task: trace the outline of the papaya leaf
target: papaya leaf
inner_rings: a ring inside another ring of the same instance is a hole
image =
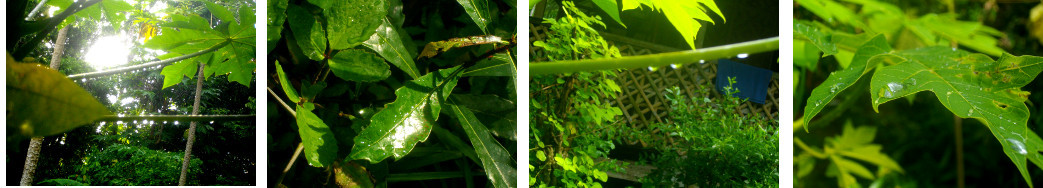
[[[839,187],[850,187],[858,184],[854,175],[867,179],[872,180],[877,178],[865,166],[850,159],[856,159],[871,163],[883,169],[888,169],[904,173],[904,170],[892,159],[888,155],[881,153],[882,145],[872,143],[876,134],[876,127],[868,126],[853,127],[850,121],[845,124],[841,135],[827,138],[827,144],[823,150],[809,151],[801,156],[813,156],[817,158],[829,160],[831,163],[829,168],[834,168],[839,174],[837,178]],[[806,158],[801,166],[800,171],[804,172],[814,166],[814,161]],[[802,145],[804,144],[797,139],[798,144]],[[813,150],[813,148],[804,148]]]
[[[327,42],[326,34],[323,30],[321,24],[315,20],[313,15],[303,8],[293,5],[289,5],[287,12],[287,17],[291,31],[296,39],[299,46],[304,53],[309,59],[318,61],[326,58],[325,57]]]
[[[858,48],[854,56],[848,69],[833,72],[822,84],[812,90],[811,94],[808,99],[804,111],[805,131],[808,131],[812,118],[820,112],[840,93],[855,83],[866,73],[876,66],[870,63],[870,58],[879,54],[889,53],[891,49],[883,35],[878,35]]]
[[[948,47],[928,47],[902,51],[892,54],[879,55],[869,61],[893,64],[879,69],[873,76],[870,85],[873,108],[878,111],[878,106],[894,99],[924,91],[932,91],[946,108],[961,118],[974,118],[986,125],[1003,147],[1004,152],[1015,164],[1029,185],[1033,185],[1026,164],[1026,158],[1043,159],[1039,151],[1043,149],[1043,145],[1026,145],[1026,143],[1041,143],[1038,137],[1032,137],[1033,133],[1027,126],[1030,112],[1025,103],[1030,93],[1019,89],[1032,81],[1043,69],[1043,57],[1027,56],[1014,56],[1006,53],[996,61],[984,54],[972,53]]]
[[[623,26],[626,27],[621,20],[619,16],[619,10],[615,0],[593,0],[591,1],[607,14],[611,18],[618,23]]]
[[[166,66],[162,69],[161,73],[164,77],[163,85],[162,89],[181,83],[183,77],[195,78],[195,76],[198,70],[198,62],[195,60],[198,58],[193,58],[186,60],[182,61]]]
[[[328,61],[331,71],[339,78],[350,81],[369,82],[373,82],[385,79],[390,75],[390,70],[388,64],[374,54],[360,50],[350,49],[349,50],[339,51],[334,57]]]
[[[384,58],[414,79],[420,76],[419,70],[418,70],[412,57],[397,31],[401,29],[392,24],[388,18],[381,19],[382,23],[377,29],[375,34],[371,36],[368,40],[364,42],[364,45],[381,55]]]
[[[282,87],[285,94],[289,99],[295,103],[298,103],[300,100],[299,94],[298,96],[297,91],[293,86],[293,84],[289,81],[288,77],[281,66],[278,61],[275,62],[277,70],[277,73],[281,87]]]
[[[106,18],[109,22],[115,31],[119,31],[123,23],[126,19],[126,14],[134,8],[127,2],[120,0],[106,0],[99,3],[100,7],[104,13]]]
[[[223,21],[227,23],[228,22],[234,22],[236,21],[232,13],[228,9],[221,5],[208,1],[203,1],[208,9],[209,9],[211,14]]]
[[[7,110],[8,114],[6,120],[9,139],[13,135],[18,135],[26,137],[41,136],[47,136],[62,133],[93,122],[106,115],[112,115],[108,109],[88,92],[80,87],[65,75],[42,65],[33,63],[17,63],[8,53],[6,78],[7,86]]]
[[[331,49],[347,49],[358,45],[369,39],[374,34],[381,23],[381,19],[386,15],[386,6],[384,6],[384,1],[360,0],[335,0],[330,3],[330,8],[323,11],[324,16],[328,22],[327,25],[329,44]]]
[[[475,116],[469,109],[450,103],[449,110],[456,116],[458,121],[467,135],[480,159],[490,181],[495,187],[514,187],[516,179],[515,170],[512,165],[514,161],[508,151],[497,141],[492,136],[489,131]]]
[[[374,115],[370,121],[370,126],[366,128],[354,139],[355,144],[349,157],[354,160],[367,160],[374,164],[392,156],[396,159],[400,159],[409,153],[417,143],[426,140],[432,131],[433,121],[437,120],[441,107],[441,101],[445,100],[457,83],[457,78],[450,78],[450,74],[460,67],[453,67],[430,73],[407,83],[395,91],[396,100]]]
[[[830,35],[826,33],[821,31],[813,25],[805,21],[794,20],[794,27],[793,25],[794,36],[800,36],[807,39],[809,41],[816,47],[825,54],[821,56],[827,56],[835,54],[838,52],[836,44],[832,42]]]
[[[487,30],[487,26],[491,20],[491,16],[489,12],[488,4],[488,0],[456,0],[464,9],[474,22],[481,30],[484,33],[488,34]]]
[[[318,116],[311,112],[315,108],[313,103],[306,102],[297,105],[296,110],[297,115],[296,120],[298,127],[299,135],[301,136],[305,155],[310,165],[316,167],[325,167],[331,165],[335,160],[338,150],[337,141],[332,131]]]
[[[276,44],[281,38],[281,33],[286,17],[286,11],[288,7],[288,0],[271,0],[267,2],[267,8],[269,19],[267,19],[267,52],[271,52],[275,48]]]

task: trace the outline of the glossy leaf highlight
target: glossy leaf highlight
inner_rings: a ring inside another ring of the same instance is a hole
[[[378,26],[382,24],[380,20],[386,15],[386,6],[384,6],[384,1],[376,0],[335,0],[330,3],[330,8],[323,11],[324,16],[326,17],[329,43],[331,49],[347,49],[358,45],[369,39],[375,32]]]
[[[458,121],[467,135],[484,167],[487,176],[492,184],[496,187],[514,187],[516,181],[515,168],[513,167],[514,161],[509,152],[497,141],[492,136],[489,131],[475,116],[469,109],[453,104],[448,105],[450,112],[455,115]]]
[[[856,83],[863,75],[875,67],[875,64],[871,64],[870,60],[873,56],[890,52],[891,48],[888,44],[886,38],[882,35],[878,35],[864,44],[857,50],[848,69],[833,72],[822,84],[812,90],[805,107],[804,111],[805,131],[807,131],[811,120],[829,104],[840,93]]]

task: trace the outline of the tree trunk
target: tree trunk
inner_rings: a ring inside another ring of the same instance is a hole
[[[22,177],[20,181],[20,186],[28,186],[32,185],[39,155],[42,147],[43,137],[32,137],[30,142],[25,161]],[[55,41],[55,47],[53,51],[50,64],[50,68],[56,70],[60,67],[61,59],[64,50],[67,33],[70,27],[66,26],[61,29]]]
[[[197,121],[192,121],[190,124],[189,132],[186,145],[185,154],[183,161],[181,172],[179,180],[179,186],[185,186],[187,178],[187,173],[189,168],[191,151],[195,138],[195,133],[196,129]],[[193,107],[192,115],[198,115],[199,105],[200,105],[201,91],[204,78],[204,67],[205,63],[200,63],[198,71],[197,82]]]

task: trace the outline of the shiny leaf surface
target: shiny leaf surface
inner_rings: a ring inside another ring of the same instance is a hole
[[[413,55],[409,53],[400,36],[397,31],[401,28],[395,27],[388,18],[381,19],[382,23],[377,29],[375,34],[370,37],[364,44],[366,46],[379,54],[414,79],[420,76],[419,70],[417,68],[413,59],[412,60]]]
[[[855,54],[848,69],[841,70],[831,73],[829,77],[820,85],[812,90],[805,107],[804,111],[805,131],[807,131],[811,120],[815,116],[820,112],[840,93],[856,83],[863,75],[875,67],[875,64],[870,64],[870,58],[876,55],[890,52],[891,49],[883,35],[878,35],[861,46]]]
[[[481,161],[487,176],[492,184],[496,187],[514,187],[516,183],[516,169],[513,167],[514,161],[509,152],[494,139],[487,128],[480,122],[469,109],[452,104],[448,105],[450,112],[455,115],[458,121],[467,135]]]
[[[304,153],[309,165],[316,167],[325,167],[330,165],[335,161],[338,149],[337,142],[333,132],[330,129],[318,116],[311,112],[314,108],[314,104],[305,102],[297,105],[296,110],[297,115],[296,120],[298,127],[298,132],[301,137],[304,148]]]
[[[289,81],[288,77],[281,66],[277,60],[275,63],[276,65],[277,75],[279,79],[280,84],[285,94],[289,99],[295,103],[298,103],[300,99],[299,94],[298,96],[297,91],[293,86],[293,84]]]
[[[321,24],[316,20],[315,20],[313,15],[303,8],[295,5],[290,5],[287,11],[287,18],[292,32],[300,48],[309,59],[318,61],[325,58],[326,46],[326,34],[323,30]]]
[[[474,22],[479,28],[483,33],[487,33],[487,26],[490,22],[491,16],[489,13],[488,2],[487,0],[456,0],[464,9]]]
[[[430,73],[407,83],[395,91],[396,100],[373,116],[370,122],[370,126],[366,128],[354,139],[355,144],[350,155],[350,159],[361,160],[367,160],[373,163],[377,163],[393,155],[395,159],[399,159],[408,154],[418,142],[425,141],[432,131],[433,121],[437,120],[441,107],[441,102],[447,98],[456,84],[458,78],[450,78],[450,73],[460,67],[444,69]]]

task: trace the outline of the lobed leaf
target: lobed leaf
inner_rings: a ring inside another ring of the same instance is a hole
[[[1025,103],[1030,93],[1019,89],[1032,81],[1043,69],[1043,57],[1003,55],[996,61],[986,55],[968,52],[948,47],[926,47],[873,57],[870,62],[895,64],[880,69],[873,75],[870,86],[873,108],[878,111],[878,106],[894,99],[924,91],[932,91],[944,106],[959,117],[978,119],[986,125],[1003,147],[1004,152],[1015,164],[1029,185],[1033,185],[1027,169],[1026,159],[1032,159],[1039,167],[1043,157],[1039,152],[1043,149],[1043,145],[1034,143],[1043,143],[1028,127],[1029,110]]]
[[[879,54],[889,53],[891,49],[883,35],[878,35],[858,48],[854,56],[848,69],[832,72],[828,78],[821,84],[817,87],[813,89],[809,97],[804,110],[805,131],[807,131],[811,120],[820,112],[840,93],[856,83],[862,76],[870,70],[875,67],[875,64],[871,64],[870,58]]]
[[[225,7],[209,1],[203,1],[205,4],[207,8],[213,16],[218,18],[226,23],[231,22],[236,22],[234,15],[226,8]]]
[[[448,76],[460,67],[453,67],[430,73],[407,83],[395,91],[396,100],[373,116],[370,121],[370,126],[364,129],[359,135],[354,138],[355,144],[350,155],[351,160],[366,160],[372,163],[378,163],[384,159],[393,156],[397,160],[408,154],[417,143],[426,140],[430,134],[433,126],[431,122],[437,120],[441,103],[449,95],[456,84],[457,78]]]

